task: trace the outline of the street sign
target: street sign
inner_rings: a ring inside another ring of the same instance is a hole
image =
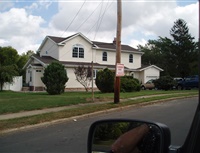
[[[116,77],[124,76],[124,64],[117,63],[116,66]]]

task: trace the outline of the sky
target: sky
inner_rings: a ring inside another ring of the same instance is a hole
[[[17,50],[19,54],[21,54],[31,50],[36,52],[44,39],[47,36],[67,37],[76,33],[80,32],[92,41],[101,41],[111,43],[116,36],[117,20],[117,0],[0,0],[0,46],[11,46]],[[198,0],[122,0],[122,34],[121,36],[122,44],[126,44],[135,48],[139,45],[145,45],[148,40],[156,40],[159,36],[170,38],[170,30],[173,26],[175,21],[178,19],[182,19],[186,22],[189,29],[189,33],[194,37],[197,42],[198,38]]]

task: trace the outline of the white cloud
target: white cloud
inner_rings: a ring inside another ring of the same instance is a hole
[[[123,30],[122,37],[125,39],[132,34],[139,31],[144,35],[144,37],[155,35],[155,36],[170,37],[169,32],[172,27],[177,19],[181,18],[186,21],[192,35],[197,37],[197,24],[198,9],[198,4],[192,4],[180,7],[177,5],[176,1],[165,2],[155,1],[148,2],[140,1],[142,2],[130,1],[126,1],[122,4],[123,18]],[[111,41],[116,34],[115,29],[116,31],[116,3],[114,2],[108,1],[104,3],[98,2],[87,2],[83,7],[78,15],[72,23],[71,22],[82,5],[83,1],[81,3],[59,2],[59,11],[52,19],[50,23],[52,27],[63,31],[66,30],[66,33],[69,32],[81,32],[87,36],[93,36],[97,35],[96,40],[102,40],[103,36]],[[99,20],[99,14],[103,15],[101,14],[105,13],[97,32],[96,26]],[[86,20],[89,15],[92,16],[86,21]],[[77,27],[81,26],[81,28],[77,31]],[[91,14],[94,9],[96,11],[92,14]],[[85,20],[86,22],[82,25]]]
[[[13,8],[8,11],[9,12],[0,13],[0,19],[1,23],[0,30],[1,35],[0,38],[2,40],[0,43],[1,46],[7,46],[9,45],[16,48],[19,52],[19,53],[26,52],[27,46],[36,46],[33,44],[37,43],[37,40],[40,39],[41,34],[43,30],[41,27],[41,26],[44,22],[44,20],[40,17],[38,16],[28,15],[25,9],[21,9]],[[27,50],[34,50],[37,48],[30,48]]]
[[[138,40],[134,39],[133,40],[132,39],[130,43],[133,48],[137,48],[139,44],[140,45],[145,46],[145,44],[148,42],[144,39]]]
[[[15,4],[11,3],[4,3],[5,9],[0,4],[0,19],[1,23],[0,30],[0,46],[5,46],[9,45],[12,46],[19,51],[19,53],[25,52],[28,50],[37,50],[40,44],[46,35],[64,36],[68,36],[77,32],[82,32],[87,37],[92,40],[100,41],[111,42],[116,35],[116,17],[117,13],[116,6],[116,2],[111,0],[104,0],[104,2],[98,1],[86,1],[75,20],[74,18],[84,1],[85,0],[73,1],[60,1],[52,3],[47,0],[42,1],[36,1],[22,6],[23,8],[14,8],[7,10]],[[156,1],[148,2],[140,1],[124,1],[122,4],[123,16],[122,42],[134,47],[135,47],[139,44],[144,45],[148,39],[155,38],[158,36],[169,37],[169,32],[175,21],[180,18],[184,19],[187,23],[191,34],[197,38],[198,30],[198,3],[182,6],[177,6],[176,1],[164,2]],[[45,15],[54,13],[55,12],[57,13],[51,16],[49,21],[44,21]],[[59,7],[54,10],[48,9],[52,5],[56,4],[53,8],[57,6],[57,2]],[[44,14],[41,10],[45,10]],[[99,18],[99,16],[103,16],[103,18]]]

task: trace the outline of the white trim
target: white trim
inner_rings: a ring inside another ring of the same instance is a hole
[[[150,68],[153,67],[159,70],[160,71],[164,71],[164,70],[160,68],[155,65],[152,65],[148,66],[144,68],[139,70],[140,71],[142,71]]]
[[[93,47],[91,48],[102,51],[102,50],[106,51],[104,50],[116,52],[116,49],[103,48],[97,47],[99,48]],[[122,50],[120,51],[126,53],[130,53],[134,54],[132,53],[138,54],[142,54],[143,56],[144,52],[136,51]]]
[[[70,38],[67,39],[57,44],[60,45],[65,45],[66,42],[78,36],[80,36],[90,43],[91,44],[93,44],[92,41],[91,41],[81,33],[78,33],[70,37],[69,35]]]

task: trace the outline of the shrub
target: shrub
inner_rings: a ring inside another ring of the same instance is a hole
[[[131,76],[123,76],[125,77],[121,77],[121,83],[120,88],[121,86],[121,91],[125,92],[140,91],[140,84],[138,79],[134,78]]]
[[[115,75],[114,72],[113,72],[107,68],[106,69],[98,71],[97,73],[95,82],[97,87],[102,93],[113,92],[114,90],[114,79]]]
[[[44,70],[44,74],[42,78],[41,77],[42,82],[46,85],[46,90],[49,94],[54,95],[63,93],[65,88],[65,85],[68,80],[67,74],[64,66],[61,64],[57,62],[53,62],[49,65],[48,65],[46,69]]]
[[[153,82],[155,86],[157,89],[168,90],[173,89],[174,85],[175,87],[175,82],[173,78],[169,76],[163,76],[161,77]]]

